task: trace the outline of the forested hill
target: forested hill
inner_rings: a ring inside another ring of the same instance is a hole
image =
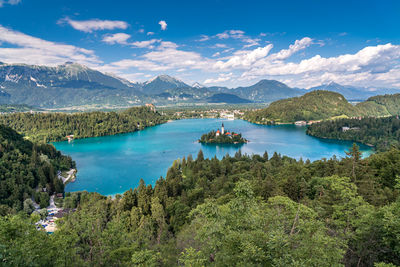
[[[321,122],[308,126],[307,130],[307,134],[318,137],[323,138],[345,140],[349,140],[366,144],[373,145],[377,151],[382,151],[387,150],[394,146],[399,147],[400,143],[400,121],[396,115],[391,117],[372,118],[352,119],[341,119]]]
[[[278,123],[290,123],[302,120],[306,121],[328,119],[333,117],[345,115],[346,116],[355,116],[357,113],[357,109],[348,102],[341,94],[328,91],[317,90],[306,94],[302,96],[285,99],[276,101],[270,104],[267,108],[256,111],[252,111],[245,114],[244,118],[252,122],[265,124],[273,122]]]
[[[362,116],[376,116],[374,117],[383,116],[389,116],[400,115],[400,94],[396,94],[390,95],[381,95],[368,98],[365,102],[362,102],[356,105],[356,107]]]
[[[363,159],[355,146],[347,158],[323,160],[313,162],[297,160],[276,154],[269,158],[267,154],[248,156],[238,153],[233,157],[205,159],[200,151],[195,161],[190,156],[185,159],[175,161],[164,179],[159,179],[154,186],[146,185],[142,180],[138,187],[114,198],[102,196],[96,193],[72,193],[65,198],[64,203],[69,208],[77,207],[77,211],[68,215],[58,222],[58,229],[51,236],[36,230],[30,220],[21,216],[0,217],[0,228],[1,260],[5,266],[24,266],[27,261],[32,266],[290,266],[392,266],[400,264],[400,238],[398,234],[400,213],[399,180],[396,176],[400,174],[400,151],[395,149]]]
[[[111,135],[122,133],[133,132],[140,129],[166,122],[168,120],[159,113],[154,111],[149,107],[133,107],[121,112],[89,112],[68,114],[66,113],[38,113],[34,114],[26,113],[18,113],[0,116],[0,123],[8,126],[25,135],[29,140],[37,142],[46,142],[67,140],[66,135],[74,135],[74,138],[81,138]]]
[[[22,209],[24,200],[28,199],[32,197],[43,207],[47,207],[49,200],[49,196],[54,193],[64,192],[64,187],[63,183],[56,175],[56,170],[68,170],[73,167],[75,163],[69,157],[61,155],[52,145],[45,144],[39,145],[35,145],[28,141],[12,129],[6,126],[0,125],[0,214],[2,215],[14,211],[18,211]]]

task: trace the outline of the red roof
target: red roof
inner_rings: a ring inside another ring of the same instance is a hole
[[[227,132],[226,135],[231,135],[231,133],[229,132]]]
[[[217,134],[218,133],[221,131],[217,130]]]
[[[237,136],[239,134],[235,133],[234,136]]]

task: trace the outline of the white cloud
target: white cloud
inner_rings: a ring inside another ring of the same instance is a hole
[[[161,42],[161,40],[159,39],[151,39],[153,40],[141,41],[132,42],[131,45],[139,48],[152,48],[154,47],[153,44]]]
[[[225,44],[217,43],[214,45],[210,47],[212,48],[227,48],[229,47]]]
[[[210,40],[210,37],[206,35],[201,35],[201,38],[197,41],[200,41],[201,42]]]
[[[117,33],[113,34],[105,35],[102,40],[102,41],[109,44],[117,44],[115,43],[122,44],[127,44],[127,40],[131,37],[131,35],[124,33]]]
[[[82,21],[79,21],[73,20],[67,17],[58,21],[59,24],[67,23],[68,24],[75,29],[81,31],[90,33],[91,32],[99,30],[105,30],[122,29],[126,29],[129,25],[128,23],[124,21],[112,20],[106,20],[94,19]]]
[[[233,76],[233,73],[220,73],[218,77],[214,79],[212,78],[207,79],[202,83],[207,84],[215,84],[225,82],[231,80]]]
[[[222,33],[216,34],[216,37],[220,39],[226,39],[230,38],[239,39],[246,37],[244,35],[245,32],[240,30],[227,30]]]
[[[12,5],[16,5],[20,3],[22,1],[20,0],[0,0],[0,8],[4,6],[6,4]]]
[[[167,25],[166,21],[163,20],[159,21],[158,25],[159,24],[161,26],[161,30],[163,30],[163,31],[167,29]]]
[[[0,47],[0,61],[11,63],[22,63],[44,65],[55,65],[70,61],[81,63],[91,66],[95,66],[101,62],[94,53],[94,51],[70,45],[62,44],[48,41],[6,28],[0,25],[0,43],[8,43],[17,47],[7,48]]]
[[[270,43],[269,45],[268,45],[264,47],[260,47],[253,50],[236,51],[233,56],[232,56],[226,61],[218,61],[212,66],[216,69],[219,69],[224,70],[232,68],[247,68],[251,66],[260,59],[265,58],[273,47]]]
[[[154,32],[147,32],[147,35],[152,36],[150,35],[154,35]]]

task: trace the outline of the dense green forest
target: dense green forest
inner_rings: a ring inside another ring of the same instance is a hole
[[[61,155],[52,145],[45,144],[37,145],[23,139],[23,137],[8,127],[0,125],[0,214],[3,215],[10,212],[14,212],[22,210],[25,205],[24,200],[32,198],[43,207],[47,207],[49,203],[50,194],[64,192],[64,187],[63,183],[56,175],[57,170],[68,170],[76,166],[70,157]]]
[[[277,123],[290,123],[302,120],[306,121],[327,119],[338,116],[355,116],[357,113],[357,109],[346,100],[341,94],[329,91],[316,90],[299,97],[294,97],[276,101],[270,104],[267,108],[259,110],[247,112],[243,118],[247,120],[256,123],[266,124]]]
[[[356,106],[362,116],[376,116],[374,117],[383,116],[389,116],[400,115],[400,94],[394,94],[392,95],[382,95],[371,97],[364,102],[357,104]]]
[[[74,138],[81,138],[111,135],[122,133],[132,132],[150,126],[159,124],[167,121],[166,117],[157,112],[152,111],[150,107],[133,107],[121,112],[89,112],[68,114],[66,113],[38,113],[34,114],[26,113],[18,113],[0,116],[0,124],[6,125],[27,136],[29,140],[36,142],[46,142],[67,140],[66,135],[74,135]]]
[[[374,118],[350,119],[341,119],[321,122],[308,126],[307,130],[307,134],[318,137],[331,139],[348,140],[354,141],[374,146],[379,151],[388,150],[391,146],[395,146],[399,147],[400,141],[400,120],[395,116],[390,117]]]
[[[246,112],[244,119],[256,123],[264,124],[283,123],[292,123],[296,121],[305,121],[333,119],[343,117],[376,117],[400,115],[400,94],[374,96],[354,106],[349,103],[343,96],[338,93],[318,90],[306,94],[300,97],[295,97],[277,101],[272,103],[269,107],[259,110]]]
[[[238,152],[232,157],[205,159],[200,151],[195,161],[191,156],[175,161],[165,177],[158,180],[153,188],[141,181],[139,186],[113,198],[86,192],[67,194],[64,204],[67,209],[77,207],[76,211],[58,221],[59,229],[52,236],[36,230],[32,223],[37,215],[29,218],[22,213],[0,218],[0,255],[2,263],[9,266],[240,266],[375,266],[392,266],[400,264],[400,178],[400,150],[394,149],[362,158],[356,145],[348,151],[348,157],[341,159],[324,159],[313,162],[294,159],[274,153],[270,158],[268,154],[248,156]]]

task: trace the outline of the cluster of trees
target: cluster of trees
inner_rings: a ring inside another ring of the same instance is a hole
[[[75,164],[69,156],[64,156],[51,145],[45,144],[37,145],[23,138],[20,134],[8,127],[0,125],[0,215],[19,211],[23,209],[31,212],[32,206],[32,198],[43,207],[49,206],[49,199],[51,194],[64,192],[64,184],[57,176],[57,170],[68,170],[71,168],[75,168]]]
[[[298,97],[294,97],[276,101],[270,104],[267,108],[248,112],[244,115],[244,119],[256,123],[264,124],[283,123],[291,123],[302,120],[306,121],[328,119],[333,117],[345,115],[346,116],[355,116],[357,113],[357,108],[353,106],[339,93],[328,91],[317,90]]]
[[[222,134],[217,135],[216,131],[212,131],[210,132],[202,135],[200,139],[199,140],[200,143],[208,143],[227,144],[240,144],[247,143],[246,139],[241,136],[243,135],[234,132],[230,132],[230,135]]]
[[[0,218],[0,255],[2,263],[12,266],[28,265],[37,266],[256,266],[375,266],[392,266],[400,264],[400,196],[400,150],[394,149],[362,158],[356,145],[348,151],[348,157],[342,159],[332,158],[313,162],[294,159],[274,153],[271,158],[267,154],[250,156],[239,153],[232,157],[205,159],[201,150],[195,161],[191,156],[175,161],[165,177],[158,180],[154,187],[141,181],[139,186],[113,198],[85,192],[68,194],[64,202],[66,207],[78,209],[59,221],[59,229],[51,236],[35,230],[30,218],[14,215]]]
[[[358,104],[356,106],[360,114],[364,116],[389,116],[400,115],[400,94],[394,94],[392,95],[380,95],[371,97],[365,101]]]
[[[25,135],[31,140],[35,142],[49,142],[66,140],[66,135],[74,135],[74,138],[81,138],[111,135],[122,133],[132,132],[150,126],[159,124],[167,121],[166,117],[157,112],[152,111],[150,107],[133,107],[121,112],[91,112],[67,114],[68,113],[39,113],[35,114],[25,113],[18,113],[0,116],[0,123],[8,126]]]
[[[377,151],[384,151],[390,149],[390,147],[394,146],[398,147],[400,143],[400,120],[396,115],[391,117],[351,119],[341,119],[321,122],[308,126],[307,130],[307,134],[318,137],[331,139],[348,140],[354,141],[374,146]]]

